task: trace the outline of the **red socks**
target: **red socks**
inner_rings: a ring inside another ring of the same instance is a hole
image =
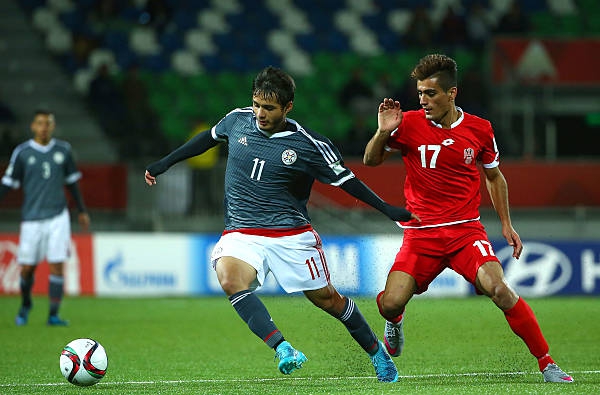
[[[380,300],[384,293],[384,291],[382,291],[377,295],[376,300],[377,304],[380,315],[388,321],[389,321],[395,324],[401,321],[402,320],[404,309],[401,314],[391,319],[383,313],[382,308],[380,302]]]
[[[522,339],[530,350],[531,354],[538,358],[538,363],[541,371],[550,363],[555,363],[548,354],[549,347],[542,333],[536,318],[529,305],[525,302],[523,298],[519,298],[516,304],[510,309],[504,312],[507,321],[512,331]]]

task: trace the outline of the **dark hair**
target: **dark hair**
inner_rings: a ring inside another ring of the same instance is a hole
[[[42,108],[38,109],[37,109],[34,111],[33,118],[37,117],[39,115],[53,116],[54,114],[53,112],[46,109],[40,109]]]
[[[275,99],[283,107],[294,100],[295,83],[292,77],[288,74],[280,69],[270,66],[269,66],[258,73],[253,82],[252,87],[252,95],[254,96],[258,95],[264,98],[271,99]]]
[[[439,86],[446,91],[453,87],[457,86],[457,64],[453,59],[445,55],[439,54],[430,54],[420,59],[411,74],[411,77],[419,81],[432,78],[437,78]]]

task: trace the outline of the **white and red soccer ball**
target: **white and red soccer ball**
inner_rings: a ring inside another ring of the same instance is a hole
[[[84,338],[80,338],[72,341],[65,346],[62,351],[60,357],[60,367],[62,375],[71,383],[80,386],[90,386],[95,384],[101,380],[106,373],[108,362],[106,352],[102,345],[95,340]]]

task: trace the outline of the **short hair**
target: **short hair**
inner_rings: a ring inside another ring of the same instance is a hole
[[[296,87],[295,83],[292,77],[281,69],[272,66],[268,66],[258,73],[253,82],[252,87],[252,95],[254,96],[258,95],[264,97],[262,98],[274,99],[283,107],[294,100],[295,87]]]
[[[419,81],[432,78],[436,78],[440,87],[446,91],[453,87],[457,86],[457,65],[454,59],[442,54],[430,54],[420,59],[411,74],[411,77]]]
[[[45,109],[39,108],[34,111],[33,118],[37,117],[39,115],[51,116],[54,117],[54,113],[52,111]]]

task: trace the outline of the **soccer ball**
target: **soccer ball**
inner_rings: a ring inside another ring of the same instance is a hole
[[[80,386],[90,386],[95,384],[103,378],[107,370],[108,360],[105,350],[101,344],[94,340],[86,338],[80,338],[72,341],[65,346],[62,351],[59,360],[61,372],[66,379],[71,383]]]

